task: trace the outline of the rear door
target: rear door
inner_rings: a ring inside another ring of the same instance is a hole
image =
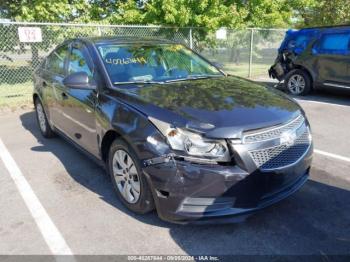
[[[66,75],[66,65],[68,57],[69,51],[69,46],[67,43],[56,48],[48,57],[46,63],[46,68],[45,73],[43,77],[43,89],[45,93],[46,103],[50,115],[50,119],[53,123],[55,127],[61,129],[64,123],[62,116],[62,102],[61,91],[64,87],[63,80]]]
[[[62,114],[65,120],[64,131],[67,135],[81,146],[94,155],[98,156],[98,145],[96,129],[95,108],[97,100],[97,90],[83,89],[64,87],[63,93],[64,100],[62,101],[63,109]],[[95,79],[93,62],[85,45],[82,42],[78,41],[72,43],[67,64],[67,73],[68,75],[79,72],[84,72],[88,74],[91,83],[96,83]]]
[[[313,49],[313,54],[315,58],[316,63],[314,68],[316,71],[318,78],[317,82],[326,86],[345,86],[349,86],[350,82],[349,68],[350,58],[349,45],[350,41],[350,31],[341,31],[339,32],[330,32],[324,33],[316,43]]]

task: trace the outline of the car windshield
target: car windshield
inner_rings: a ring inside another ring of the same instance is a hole
[[[191,79],[197,79],[224,76],[221,72],[192,51],[179,44],[138,45],[100,44],[97,48],[102,58],[107,71],[112,82],[116,85],[130,83],[156,83],[177,81],[181,81]]]

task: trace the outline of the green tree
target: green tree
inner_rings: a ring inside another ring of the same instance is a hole
[[[3,0],[0,4],[0,13],[2,17],[17,21],[38,22],[73,22],[77,19],[83,16],[89,5],[85,0],[45,0],[47,1],[39,0]]]
[[[325,0],[321,0],[317,1],[313,0],[309,0],[306,5],[298,7],[297,12],[299,20],[297,22],[297,27],[314,26],[324,26],[346,24],[350,24],[350,8],[349,1],[339,0],[331,0],[333,1]]]
[[[173,0],[151,0],[145,6],[145,22],[150,23],[172,25],[182,27],[186,26],[199,27],[205,27],[212,31],[222,26],[229,27],[236,27],[241,25],[242,21],[241,13],[237,12],[236,4],[232,3],[228,4],[220,0],[205,0],[201,1],[185,0],[171,1]]]
[[[85,16],[85,11],[90,5],[84,0],[62,0],[58,1],[52,0],[48,0],[44,1],[40,0],[4,0],[0,2],[0,13],[1,17],[16,21],[37,22],[73,22],[80,19]],[[15,47],[14,43],[18,43],[18,37],[16,33],[6,35],[11,38],[9,38],[0,45],[0,51],[9,51]],[[36,44],[31,44],[32,56],[32,63],[34,68],[39,62],[39,51]],[[43,45],[43,47],[47,47],[52,42],[47,38],[46,41]]]
[[[193,27],[204,27],[210,30],[215,30],[220,27],[236,28],[249,27],[257,27],[274,28],[278,27],[285,28],[291,26],[299,15],[299,9],[312,4],[316,0],[248,0],[244,1],[240,0],[203,0],[199,1],[191,0],[133,0],[111,1],[106,4],[104,1],[94,0],[92,3],[93,19],[107,19],[110,23],[137,24],[151,24],[170,25],[180,27],[192,26]],[[100,4],[104,4],[101,8]]]
[[[340,0],[329,1],[324,0],[238,0],[162,0],[67,0],[2,0],[0,4],[0,17],[18,21],[53,22],[97,22],[119,24],[149,24],[170,25],[180,27],[190,26],[195,27],[204,27],[210,30],[215,30],[220,27],[238,28],[247,27],[289,27],[296,21],[300,23],[331,23],[344,20],[349,18],[349,6]],[[333,16],[335,10],[338,16]]]
[[[311,2],[316,0],[244,0],[246,1],[238,0],[233,0],[225,2],[228,4],[236,4],[238,12],[242,15],[243,19],[242,24],[246,27],[278,28],[287,28],[293,25],[297,15],[298,15],[298,9],[303,7]]]

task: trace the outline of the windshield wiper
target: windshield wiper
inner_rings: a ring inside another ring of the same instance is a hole
[[[183,81],[190,80],[204,79],[217,77],[221,77],[223,75],[190,75],[185,78],[181,78],[168,80],[165,81],[166,83],[171,82]]]
[[[142,81],[130,81],[116,82],[112,83],[115,85],[119,85],[134,84],[160,84],[165,82],[156,81],[146,80]]]
[[[130,81],[116,82],[112,83],[115,85],[119,85],[136,84],[162,84],[171,82],[184,81],[189,80],[204,79],[208,78],[219,77],[223,75],[190,75],[184,78],[170,79],[171,80],[159,81],[148,80]]]
[[[187,77],[198,78],[196,77],[201,78],[206,78],[217,77],[221,77],[224,75],[220,74],[207,74],[203,75],[199,74],[200,75],[190,75]]]

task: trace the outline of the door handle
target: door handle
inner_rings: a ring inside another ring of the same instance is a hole
[[[64,92],[62,92],[61,95],[63,99],[68,99],[68,95]]]

